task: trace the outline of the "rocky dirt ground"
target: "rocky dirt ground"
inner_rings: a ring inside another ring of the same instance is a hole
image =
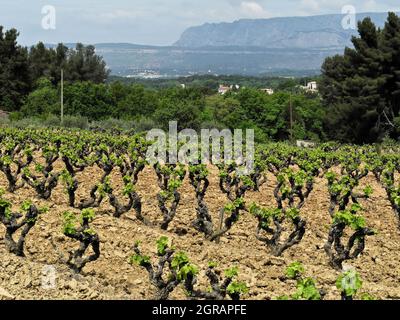
[[[186,251],[192,262],[196,264],[204,271],[210,261],[217,261],[221,270],[237,265],[240,271],[240,279],[246,282],[251,291],[242,298],[256,300],[272,299],[295,292],[295,282],[281,280],[287,266],[296,260],[304,264],[307,276],[315,278],[319,287],[327,292],[326,299],[337,299],[341,297],[334,283],[339,274],[329,266],[323,246],[327,238],[330,219],[328,212],[329,200],[325,181],[318,178],[315,188],[302,212],[308,223],[307,232],[301,244],[286,251],[282,258],[273,257],[266,246],[255,238],[256,219],[244,213],[240,220],[219,244],[209,242],[191,227],[191,222],[194,218],[196,204],[192,188],[186,179],[181,189],[182,197],[176,218],[171,224],[167,233],[156,227],[147,227],[135,220],[133,212],[118,220],[110,215],[111,209],[106,200],[97,211],[97,216],[92,225],[101,238],[101,257],[96,261],[87,265],[81,275],[74,275],[60,260],[60,255],[78,245],[61,234],[63,211],[75,211],[68,207],[66,195],[61,184],[55,190],[50,201],[40,201],[35,196],[35,192],[27,186],[13,194],[6,193],[6,197],[13,202],[15,210],[25,200],[29,199],[39,205],[46,205],[51,209],[41,217],[26,239],[26,258],[18,258],[6,251],[3,240],[4,228],[0,225],[0,299],[152,299],[155,289],[150,285],[146,271],[139,267],[130,265],[129,260],[134,242],[140,239],[143,252],[155,256],[155,241],[162,235],[168,236],[178,250]],[[365,216],[370,227],[377,230],[378,234],[367,239],[365,253],[358,259],[347,264],[357,269],[364,281],[362,292],[367,292],[379,299],[400,299],[400,234],[397,220],[383,190],[370,175],[363,180],[363,185],[371,184],[375,191],[372,199],[363,202]],[[155,173],[148,167],[140,176],[138,190],[142,198],[144,215],[154,222],[161,220],[156,200],[158,189]],[[206,200],[217,222],[219,210],[227,201],[219,189],[216,171],[214,169]],[[246,199],[249,203],[255,201],[264,206],[271,206],[275,204],[273,197],[274,178],[269,176],[269,181],[257,192],[249,193]],[[87,170],[78,177],[82,185],[79,190],[79,197],[87,196],[90,187],[100,175],[100,171],[94,168]],[[50,265],[56,269],[55,288],[47,289],[42,286],[43,272]],[[185,299],[184,291],[180,288],[171,295],[171,299]],[[120,178],[117,173],[113,173],[113,182],[120,185]],[[0,187],[6,187],[5,177],[0,174]],[[201,284],[204,280],[204,272],[200,274]]]

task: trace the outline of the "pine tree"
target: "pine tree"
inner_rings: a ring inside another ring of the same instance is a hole
[[[382,33],[382,49],[384,60],[384,72],[386,77],[386,81],[384,93],[386,99],[386,103],[388,107],[388,114],[387,116],[389,121],[393,120],[393,124],[388,124],[391,125],[396,126],[396,122],[400,124],[400,49],[400,19],[396,14],[391,12],[386,23]],[[400,127],[391,134],[399,136],[400,134]]]
[[[17,40],[19,33],[14,29],[3,32],[3,27],[0,25],[0,109],[11,111],[18,110],[24,97],[29,91],[31,87],[30,80],[29,71],[28,54],[27,49],[22,47],[17,44]]]
[[[393,131],[393,122],[398,110],[398,78],[397,67],[394,60],[399,58],[400,52],[397,38],[400,37],[398,17],[390,13],[384,30],[377,29],[369,17],[358,23],[359,36],[351,38],[354,48],[346,48],[343,55],[327,59],[323,65],[322,70],[321,93],[325,102],[329,108],[328,113],[327,128],[332,138],[359,143],[377,141],[387,133]]]
[[[100,56],[96,55],[95,51],[95,47],[90,45],[85,46],[79,42],[76,46],[75,50],[69,50],[68,55],[66,78],[68,80],[75,81],[73,80],[84,81],[91,81],[95,83],[104,83],[108,76],[110,71],[106,69],[106,64]]]
[[[55,54],[53,50],[47,49],[43,43],[39,42],[36,46],[32,46],[29,53],[29,64],[32,81],[34,83],[42,77],[51,78],[51,69],[54,62]]]
[[[383,63],[382,54],[379,47],[379,42],[380,32],[373,23],[370,18],[365,18],[358,26],[360,37],[353,37],[352,41],[355,49],[347,49],[345,53],[349,56],[350,64],[355,74],[353,77],[345,78],[346,96],[350,97],[349,102],[352,110],[348,125],[353,126],[356,137],[355,142],[372,142],[379,138],[386,129],[382,127],[381,120],[381,115],[385,108],[385,101],[383,97],[383,87],[385,83],[385,77],[383,74]],[[355,118],[354,123],[351,118]]]

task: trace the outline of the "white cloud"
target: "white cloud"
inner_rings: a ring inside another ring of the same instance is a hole
[[[301,3],[301,7],[306,10],[309,10],[313,12],[316,12],[320,10],[320,6],[318,2],[319,1],[313,0],[302,0]]]
[[[341,13],[343,7],[347,5],[351,5],[355,7],[359,13],[360,12],[363,11],[363,7],[366,2],[374,2],[374,0],[334,0],[336,1],[328,0],[301,0],[297,9],[295,7],[295,14],[304,15],[315,15],[333,13]]]
[[[130,19],[132,18],[136,18],[140,16],[140,13],[136,11],[122,10],[120,10],[118,9],[113,11],[102,13],[101,14],[97,16],[106,20],[124,19],[126,18]]]
[[[256,17],[258,18],[263,17],[267,17],[270,15],[269,14],[261,5],[256,2],[243,1],[240,5],[240,10],[242,14],[247,16],[250,17]]]
[[[364,7],[365,10],[370,11],[377,10],[377,4],[375,0],[369,0],[365,2]]]

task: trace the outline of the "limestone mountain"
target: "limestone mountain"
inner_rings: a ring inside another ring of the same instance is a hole
[[[309,49],[314,48],[341,49],[351,45],[351,37],[356,34],[356,30],[343,28],[342,23],[345,15],[337,14],[324,15],[303,17],[288,17],[265,19],[256,19],[252,20],[246,19],[240,20],[230,23],[207,23],[201,26],[193,27],[186,30],[175,44],[177,46],[182,47],[237,46],[263,47],[266,48],[290,48]],[[387,17],[387,13],[361,13],[357,15],[357,20],[361,20],[369,16],[378,26],[382,27]]]

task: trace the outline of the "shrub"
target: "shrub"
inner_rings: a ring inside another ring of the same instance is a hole
[[[278,300],[322,300],[324,296],[324,292],[317,289],[315,280],[309,277],[304,278],[303,274],[305,270],[302,264],[298,262],[294,262],[287,268],[286,272],[286,276],[288,280],[296,280],[297,283],[296,288],[297,288],[296,293],[290,296],[284,296],[278,297]]]
[[[363,282],[360,276],[356,271],[352,269],[344,272],[339,276],[336,282],[336,286],[341,292],[341,296],[344,301],[350,300],[354,300],[354,298],[358,293],[361,288],[362,288]],[[375,300],[375,298],[368,293],[364,293],[360,295],[361,300]]]
[[[68,128],[74,128],[83,129],[87,129],[89,126],[88,118],[87,117],[77,116],[65,115],[64,118],[63,123],[63,127]]]

